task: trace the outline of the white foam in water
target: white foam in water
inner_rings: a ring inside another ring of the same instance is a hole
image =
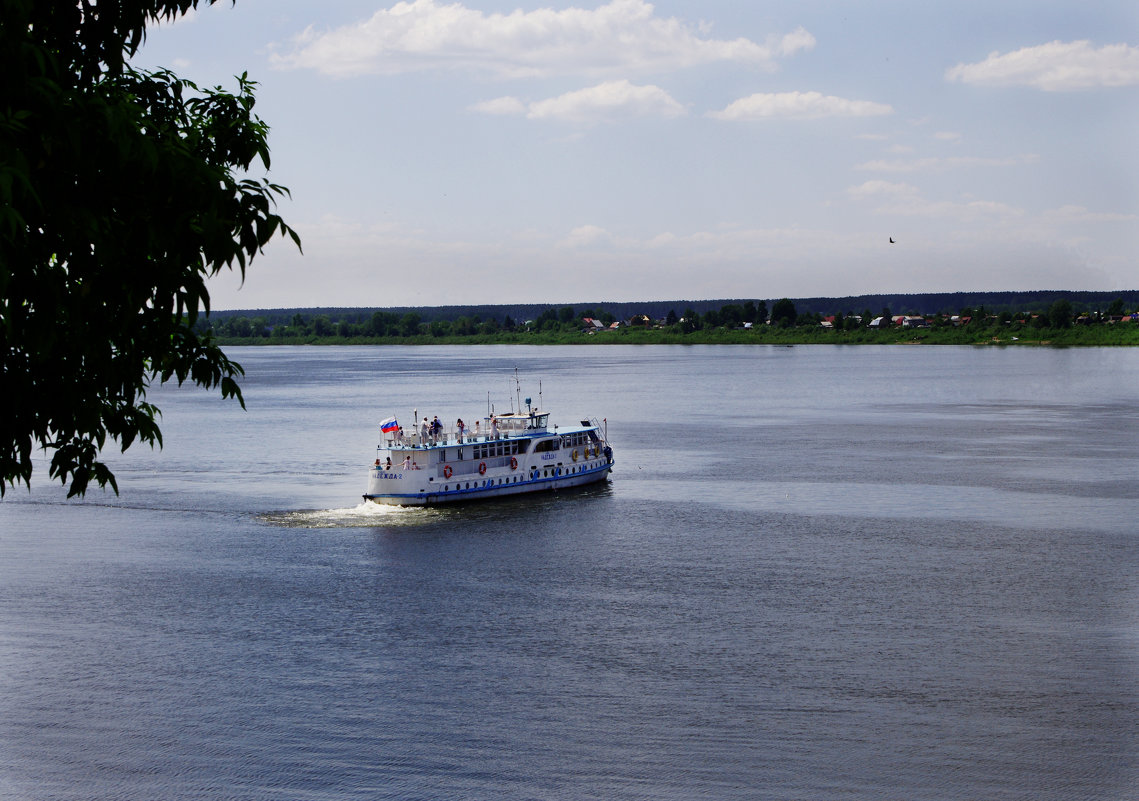
[[[430,516],[432,511],[419,507],[402,507],[363,502],[353,507],[323,510],[305,510],[270,512],[260,515],[259,519],[269,524],[286,527],[307,528],[338,528],[365,527],[379,525],[404,525],[422,522]]]

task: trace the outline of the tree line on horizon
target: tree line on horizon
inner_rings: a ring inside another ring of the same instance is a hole
[[[560,310],[569,305],[579,312],[593,310],[611,315],[614,320],[624,320],[643,313],[653,319],[664,319],[670,310],[680,313],[687,308],[700,314],[729,305],[759,302],[754,298],[680,299],[657,301],[596,301],[569,303],[530,303],[469,305],[254,308],[210,311],[210,319],[220,321],[233,317],[264,318],[269,326],[288,325],[297,313],[309,321],[325,315],[333,322],[365,323],[377,312],[385,312],[402,318],[408,314],[418,314],[421,322],[430,323],[439,320],[455,321],[462,317],[504,321],[507,316],[516,321],[535,320],[549,308]],[[1068,298],[1076,311],[1104,310],[1117,298],[1122,298],[1127,309],[1139,308],[1139,291],[1080,291],[1035,290],[1023,291],[928,293],[885,293],[838,297],[790,297],[799,313],[818,313],[826,316],[840,312],[846,316],[859,314],[866,309],[890,308],[900,314],[954,314],[965,308],[983,307],[996,312],[1046,309],[1059,298]],[[778,298],[764,298],[769,309]]]
[[[684,306],[681,314],[672,306],[661,318],[642,314],[620,318],[604,307],[547,306],[533,318],[516,319],[511,315],[487,316],[477,313],[459,315],[453,318],[428,318],[420,311],[389,311],[333,310],[307,315],[297,310],[286,318],[268,313],[251,317],[240,313],[224,314],[198,324],[218,337],[230,339],[319,339],[488,337],[508,333],[570,333],[589,329],[586,319],[599,321],[598,330],[617,322],[636,327],[663,329],[682,334],[720,329],[736,329],[764,325],[779,329],[819,327],[825,319],[833,329],[850,331],[868,327],[875,319],[901,316],[926,318],[932,327],[960,325],[964,320],[976,327],[983,325],[1007,325],[1015,322],[1036,328],[1063,329],[1076,323],[1109,321],[1139,309],[1139,297],[1129,307],[1121,294],[1101,309],[1078,308],[1068,297],[1058,297],[1046,306],[1016,310],[988,308],[983,304],[923,314],[910,309],[864,308],[857,310],[824,312],[800,308],[788,297],[774,301],[769,310],[766,301],[731,302],[699,312],[693,305]]]

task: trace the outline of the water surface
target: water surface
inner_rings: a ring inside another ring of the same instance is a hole
[[[1135,522],[1139,504],[1139,352],[1123,349],[1078,350],[868,347],[514,347],[233,349],[245,368],[248,411],[199,391],[158,390],[166,447],[113,456],[123,494],[70,502],[40,474],[34,492],[12,491],[0,505],[0,798],[438,799],[1124,799],[1137,798],[1139,600]],[[563,421],[605,417],[618,459],[611,483],[578,491],[435,510],[361,506],[380,418],[469,418],[511,404],[515,366],[531,394]]]

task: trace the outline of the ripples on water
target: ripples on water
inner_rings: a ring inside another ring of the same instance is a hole
[[[65,503],[52,487],[8,495],[0,506],[0,799],[542,799],[979,799],[1127,801],[1136,798],[1136,744],[1139,740],[1139,557],[1133,526],[1139,507],[1138,353],[900,349],[626,348],[299,349],[245,351],[247,416],[202,395],[159,391],[167,451],[130,453],[116,462],[124,495]],[[543,380],[554,414],[607,416],[618,459],[612,483],[574,491],[430,510],[360,503],[377,421],[394,412],[470,416],[507,363]],[[445,408],[441,396],[473,399]]]

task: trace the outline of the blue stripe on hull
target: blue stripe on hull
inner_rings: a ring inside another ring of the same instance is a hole
[[[364,495],[365,500],[388,505],[433,505],[496,497],[580,486],[604,480],[612,468],[612,462],[591,470],[569,475],[541,477],[530,479],[517,483],[434,492],[400,494]]]

